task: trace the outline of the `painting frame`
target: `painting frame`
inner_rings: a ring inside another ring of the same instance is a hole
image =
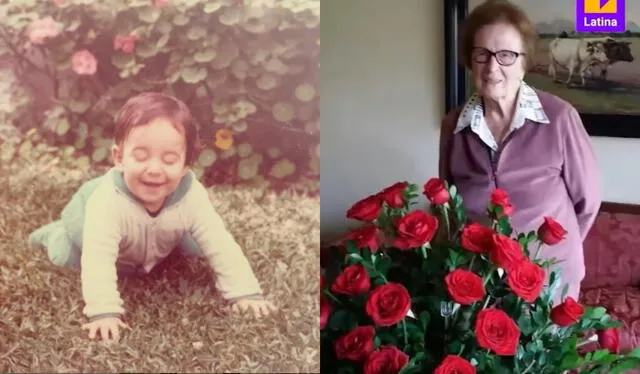
[[[468,14],[469,8],[469,0],[443,0],[444,7],[445,87],[445,109],[447,113],[454,108],[463,104],[468,96],[467,88],[468,86],[466,70],[459,62],[459,34],[460,26]],[[607,113],[593,113],[583,112],[578,108],[579,113],[588,134],[594,137],[640,138],[640,115]]]

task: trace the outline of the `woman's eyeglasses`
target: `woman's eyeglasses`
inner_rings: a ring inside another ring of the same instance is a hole
[[[512,65],[516,61],[518,57],[526,54],[508,50],[501,50],[493,52],[485,48],[479,47],[475,47],[472,51],[472,60],[477,63],[488,63],[491,57],[495,57],[498,64],[504,66],[508,66]]]

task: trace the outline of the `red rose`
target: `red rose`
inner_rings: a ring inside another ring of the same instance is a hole
[[[607,349],[611,353],[620,354],[620,328],[606,328],[608,329],[599,330],[597,331],[598,339],[600,345],[603,349]]]
[[[363,369],[363,374],[383,374],[398,373],[409,361],[409,356],[394,346],[381,346],[379,350],[370,354],[365,362]]]
[[[515,355],[519,341],[520,335],[520,331],[517,325],[504,311],[494,308],[488,308],[480,311],[478,314],[475,326],[475,331],[477,342],[482,348],[490,350],[496,354],[502,356],[510,356]]]
[[[524,252],[517,241],[505,235],[494,233],[492,236],[492,246],[490,256],[492,261],[498,266],[508,271],[516,264],[525,259]]]
[[[326,325],[333,310],[333,308],[329,301],[323,296],[321,296],[320,305],[320,328],[323,329]]]
[[[321,292],[324,290],[325,286],[325,278],[323,274],[321,274],[320,277],[320,288]]]
[[[365,293],[370,290],[371,284],[369,274],[364,266],[360,264],[355,264],[347,267],[341,273],[335,280],[331,288],[332,292],[337,294],[356,295]]]
[[[377,287],[370,293],[365,308],[366,312],[377,326],[391,326],[399,322],[404,319],[411,307],[411,298],[406,288],[402,285],[398,283],[389,283]]]
[[[557,305],[556,307],[552,308],[550,315],[552,321],[556,324],[562,327],[566,327],[571,325],[577,322],[583,314],[584,310],[583,306],[578,303],[571,297],[567,297],[562,304]]]
[[[347,218],[363,221],[372,221],[378,218],[380,214],[382,205],[382,201],[379,197],[375,195],[371,195],[357,202],[348,210],[346,214]]]
[[[125,53],[132,53],[135,48],[135,43],[139,40],[139,36],[135,35],[116,35],[115,39],[114,37],[113,48],[116,50],[121,50]]]
[[[380,243],[379,233],[378,228],[374,225],[367,225],[360,228],[351,231],[344,237],[343,241],[351,240],[355,242],[356,246],[359,248],[369,248],[370,251],[375,252],[378,250]]]
[[[463,305],[467,305],[483,299],[486,294],[483,284],[482,278],[473,272],[461,269],[456,269],[445,276],[445,282],[447,290],[452,299],[458,303]]]
[[[476,368],[468,361],[461,357],[449,354],[445,358],[437,368],[434,372],[434,374],[476,374]]]
[[[375,328],[372,326],[360,326],[337,339],[335,346],[336,355],[338,359],[346,359],[354,361],[362,361],[366,359],[369,354],[373,352],[375,348],[374,344]]]
[[[392,208],[399,208],[404,207],[406,203],[404,193],[406,189],[409,185],[407,182],[397,182],[391,186],[386,188],[377,195]]]
[[[514,208],[511,203],[508,195],[505,190],[498,188],[493,191],[491,198],[491,203],[495,206],[502,207],[502,214],[509,216],[513,214]]]
[[[544,223],[539,227],[537,232],[538,236],[542,242],[548,245],[554,245],[565,239],[567,232],[557,221],[550,217],[544,217]]]
[[[431,178],[424,186],[424,194],[430,202],[434,205],[441,205],[446,203],[449,201],[450,197],[449,193],[446,188],[443,181],[438,178]]]
[[[492,246],[494,231],[490,228],[477,223],[470,223],[463,228],[461,235],[461,241],[462,247],[471,252],[480,253],[488,253]]]
[[[525,259],[512,267],[507,273],[507,284],[516,295],[529,303],[534,302],[540,294],[544,285],[545,277],[546,275],[544,269],[538,265],[526,259]]]
[[[438,228],[439,223],[437,218],[420,210],[415,210],[402,217],[396,221],[396,229],[398,237],[394,238],[394,245],[401,249],[409,249],[422,246],[427,243],[432,239]]]

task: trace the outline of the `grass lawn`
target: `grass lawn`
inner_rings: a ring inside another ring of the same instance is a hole
[[[212,190],[214,204],[236,238],[243,247],[267,295],[280,309],[278,313],[263,320],[227,314],[222,299],[215,291],[213,274],[202,260],[179,258],[143,277],[122,279],[119,283],[128,315],[126,321],[133,329],[124,331],[119,343],[109,345],[100,341],[90,341],[81,327],[85,321],[78,271],[52,266],[44,253],[27,247],[27,236],[33,229],[55,218],[85,177],[69,174],[59,169],[34,166],[0,165],[0,346],[0,372],[319,372],[319,301],[318,297],[319,257],[319,200],[292,196],[279,197],[261,190],[218,188]]]

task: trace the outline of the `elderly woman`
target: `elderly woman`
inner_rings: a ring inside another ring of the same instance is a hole
[[[466,208],[471,218],[481,219],[486,213],[487,204],[494,189],[500,188],[509,193],[513,207],[512,226],[518,232],[528,232],[538,228],[546,216],[552,217],[568,231],[566,239],[553,246],[544,246],[539,255],[542,259],[554,257],[560,262],[555,269],[561,271],[562,287],[568,285],[568,295],[578,300],[581,282],[585,274],[583,242],[595,219],[601,203],[601,182],[590,140],[584,128],[577,110],[565,100],[527,85],[523,79],[535,53],[536,29],[522,10],[506,1],[488,1],[474,9],[465,21],[461,39],[461,56],[465,65],[470,71],[476,91],[461,108],[454,109],[443,119],[440,143],[440,176],[450,183],[454,183],[464,198]],[[555,303],[560,301],[561,292],[557,292]]]

